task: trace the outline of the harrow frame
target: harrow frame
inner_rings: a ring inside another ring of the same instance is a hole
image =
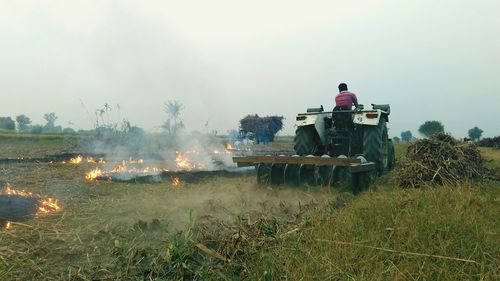
[[[265,156],[236,156],[232,157],[233,162],[239,167],[256,166],[257,182],[260,184],[275,184],[273,185],[287,184],[296,186],[304,183],[313,186],[332,186],[342,178],[346,178],[350,183],[353,192],[356,193],[369,184],[370,178],[370,173],[376,170],[376,163],[366,161],[363,157],[349,158],[342,156],[335,158],[326,155],[322,156],[315,156],[281,155],[279,156],[267,155]]]

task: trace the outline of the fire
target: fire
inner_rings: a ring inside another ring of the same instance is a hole
[[[85,158],[81,155],[77,155],[79,156],[70,159],[69,162],[71,164],[79,164],[84,162],[89,163],[105,163],[105,160],[102,158],[98,158],[96,159],[90,156],[89,156]],[[64,160],[63,163],[65,163]]]
[[[85,179],[89,181],[95,181],[104,178],[111,180],[115,177],[118,178],[132,178],[135,176],[140,176],[157,175],[163,172],[168,172],[172,167],[174,171],[185,171],[200,170],[207,169],[203,161],[206,161],[206,155],[194,150],[186,150],[188,151],[180,152],[176,151],[175,160],[167,160],[161,163],[157,166],[154,165],[150,166],[146,165],[144,159],[136,159],[130,158],[127,160],[123,160],[119,162],[114,162],[116,166],[100,166],[96,167],[91,170],[86,172]],[[176,186],[180,183],[179,179],[172,181],[174,186]]]
[[[104,159],[104,158],[101,157],[101,158],[94,159],[94,158],[90,156],[86,158],[86,162],[89,163],[106,163]]]
[[[6,229],[10,229],[11,227],[11,222],[9,221],[8,220],[5,226]]]
[[[85,176],[86,179],[90,181],[92,181],[96,179],[97,177],[102,176],[102,170],[98,167],[96,167],[96,168],[88,172],[87,173]]]
[[[97,180],[99,177],[108,176],[112,174],[146,174],[159,173],[167,170],[155,167],[145,166],[139,165],[144,163],[144,160],[140,159],[137,160],[131,159],[127,160],[123,160],[118,164],[116,166],[109,169],[102,169],[99,167],[94,168],[86,173],[85,178],[86,180],[91,181]],[[141,167],[130,167],[129,163],[130,164],[138,165]]]
[[[175,160],[178,170],[190,171],[194,169],[200,170],[205,168],[204,164],[199,162],[195,163],[189,159],[188,155],[191,154],[199,154],[198,152],[194,150],[189,150],[191,151],[187,151],[184,153],[176,152],[177,155]]]
[[[44,214],[59,210],[61,208],[58,203],[57,200],[55,200],[51,198],[47,198],[47,199],[41,201],[40,204],[39,209],[39,213],[43,213]]]
[[[83,160],[83,156],[79,155],[77,157],[73,158],[72,157],[69,161],[69,163],[74,164],[78,164],[82,162]]]
[[[225,151],[229,151],[233,150],[233,148],[231,144],[229,143],[227,143],[225,149],[227,150]]]
[[[34,193],[23,191],[25,190],[17,190],[13,189],[11,185],[7,183],[5,187],[0,191],[0,195],[15,195],[25,197],[36,197],[38,200],[38,209],[36,214],[45,214],[59,210],[61,208],[57,200],[52,198],[43,198],[39,196],[32,194]],[[10,226],[9,222],[8,223]]]
[[[176,162],[177,167],[181,170],[185,170],[189,171],[193,169],[195,166],[189,161],[188,157],[184,154],[178,153],[175,160]]]
[[[172,186],[176,187],[177,186],[178,186],[181,182],[180,178],[176,177],[172,177]]]
[[[0,191],[0,195],[17,195],[27,197],[33,196],[34,195],[30,192],[27,192],[23,190],[14,190],[8,182],[5,187],[4,187],[2,191]]]

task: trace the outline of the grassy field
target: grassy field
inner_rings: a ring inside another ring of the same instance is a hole
[[[88,184],[83,177],[84,172],[92,168],[91,164],[75,165],[59,163],[0,164],[0,182],[9,182],[15,187],[59,199],[63,207],[61,211],[12,225],[10,229],[0,230],[0,280],[237,280],[245,278],[253,280],[497,280],[500,276],[500,219],[500,183],[488,180],[465,182],[459,187],[404,189],[397,187],[391,174],[380,177],[370,189],[356,196],[337,188],[287,187],[257,186],[252,176],[208,177],[196,182],[184,182],[176,188],[171,183],[151,184],[136,184],[105,182]],[[0,136],[0,157],[14,157],[50,154],[75,149],[77,141],[60,138],[19,139]],[[488,168],[500,168],[500,150],[481,149]],[[292,145],[290,137],[282,137],[270,146],[259,145],[259,149],[289,150]],[[402,158],[406,150],[405,144],[397,144],[395,153]]]

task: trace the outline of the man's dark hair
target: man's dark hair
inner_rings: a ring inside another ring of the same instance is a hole
[[[348,89],[347,85],[344,83],[340,83],[338,87],[339,91],[347,91]]]

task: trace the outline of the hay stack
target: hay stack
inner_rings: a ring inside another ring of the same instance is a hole
[[[464,142],[458,142],[449,135],[445,134],[439,134],[427,139],[418,140],[409,146],[406,158],[400,164],[396,170],[396,177],[398,182],[401,187],[418,187],[424,185],[457,185],[466,179],[470,179],[482,176],[485,171],[483,164],[483,160],[475,144]]]

